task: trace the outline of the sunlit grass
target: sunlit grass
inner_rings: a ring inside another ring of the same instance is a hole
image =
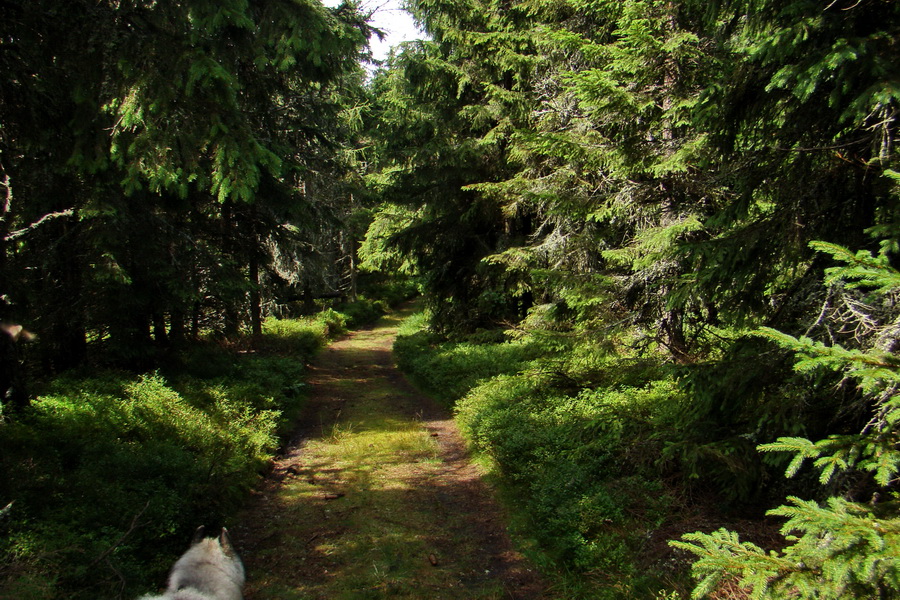
[[[398,322],[395,318],[386,328],[362,333],[332,348],[328,378],[335,405],[326,409],[313,439],[307,440],[294,475],[285,481],[274,504],[269,532],[274,544],[259,558],[265,572],[249,584],[247,599],[300,598],[366,599],[375,598],[472,600],[504,597],[501,585],[471,564],[481,550],[464,534],[469,516],[452,507],[453,488],[440,477],[444,464],[440,457],[438,444],[412,409],[401,409],[410,402],[391,382],[378,358],[383,357]]]
[[[437,458],[437,444],[429,436],[420,423],[390,419],[382,419],[371,423],[337,423],[332,425],[325,440],[319,443],[324,454],[335,460],[353,464],[380,464],[410,460],[422,460]]]

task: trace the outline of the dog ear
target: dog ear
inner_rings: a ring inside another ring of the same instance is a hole
[[[205,535],[205,527],[201,524],[196,530],[193,536],[191,544],[192,546],[197,544],[204,540],[206,536]]]
[[[220,534],[219,538],[219,542],[221,547],[226,555],[231,556],[235,556],[236,554],[233,544],[226,528],[223,527]]]

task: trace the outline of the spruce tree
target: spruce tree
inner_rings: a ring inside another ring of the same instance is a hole
[[[145,364],[155,344],[181,339],[201,326],[232,331],[250,314],[258,325],[258,282],[275,281],[271,243],[295,244],[294,235],[267,235],[264,230],[304,232],[305,242],[320,228],[334,228],[332,198],[308,196],[303,190],[328,191],[316,182],[339,178],[345,169],[337,159],[344,132],[337,123],[344,96],[362,87],[359,63],[370,28],[352,5],[329,9],[316,2],[106,2],[41,0],[3,3],[4,70],[12,76],[2,84],[0,163],[12,194],[2,216],[3,319],[25,320],[38,333],[45,364],[58,370],[84,358],[88,331],[112,344],[112,356]]]
[[[844,495],[829,497],[824,503],[789,496],[788,503],[768,512],[785,520],[781,529],[788,543],[781,551],[768,551],[748,542],[742,542],[737,534],[723,529],[709,534],[691,533],[671,544],[698,555],[692,570],[701,579],[692,596],[699,599],[712,592],[723,579],[734,578],[754,599],[771,598],[895,598],[900,592],[900,519],[896,486],[900,463],[898,423],[900,419],[900,398],[897,394],[900,370],[896,354],[898,340],[896,294],[900,287],[900,272],[891,267],[887,253],[851,252],[832,243],[815,243],[813,247],[832,256],[840,265],[829,269],[826,281],[833,287],[833,297],[842,299],[846,306],[825,307],[831,311],[830,327],[835,331],[857,331],[855,346],[819,342],[807,336],[795,337],[767,327],[757,332],[797,355],[796,369],[803,372],[838,371],[862,393],[859,403],[868,412],[868,421],[859,432],[834,434],[819,440],[787,436],[759,447],[762,452],[786,452],[793,455],[785,475],[794,476],[809,460],[823,484],[854,481],[852,489],[844,487]]]
[[[409,218],[387,238],[388,245],[403,252],[420,272],[439,327],[446,330],[470,331],[478,327],[489,326],[522,312],[522,296],[506,292],[516,287],[514,275],[484,259],[509,246],[513,239],[528,234],[527,218],[509,211],[482,187],[507,177],[513,168],[508,150],[509,137],[517,121],[528,118],[531,99],[528,93],[531,46],[530,38],[520,30],[520,22],[527,19],[527,7],[505,8],[490,2],[444,4],[420,1],[411,7],[433,39],[407,46],[374,82],[373,136],[381,162],[379,172],[370,178],[373,189],[386,201],[402,206]],[[397,212],[389,209],[376,222],[384,237],[386,222]]]

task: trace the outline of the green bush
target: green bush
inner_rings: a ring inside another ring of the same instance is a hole
[[[658,431],[666,428],[686,398],[676,381],[651,358],[640,358],[609,342],[598,345],[569,336],[538,337],[526,334],[519,340],[496,343],[497,336],[482,332],[465,342],[447,342],[423,329],[426,318],[421,316],[405,324],[395,346],[399,365],[423,388],[455,406],[457,420],[472,449],[486,459],[528,530],[523,533],[536,541],[556,570],[574,573],[594,583],[587,592],[567,588],[571,597],[612,598],[651,596],[660,588],[658,580],[638,567],[643,546],[668,513],[671,503],[655,469],[663,447]]]
[[[450,343],[440,343],[440,337],[423,330],[412,332],[401,330],[394,347],[397,362],[399,367],[410,375],[416,384],[440,400],[450,403],[460,398],[481,381],[497,375],[515,373],[526,367],[530,360],[538,355],[538,348],[528,342],[514,341],[501,344],[481,344],[468,342]]]
[[[621,387],[617,389],[584,390],[571,396],[558,395],[549,379],[533,372],[520,375],[497,377],[477,387],[457,404],[457,415],[463,431],[476,449],[490,457],[498,472],[514,487],[522,491],[518,504],[527,510],[536,528],[531,532],[563,564],[586,570],[633,574],[632,561],[646,534],[658,525],[666,505],[659,483],[644,477],[642,466],[651,463],[654,456],[647,423],[652,420],[655,406],[679,393],[673,381],[654,381],[641,388]]]
[[[204,410],[193,405],[155,374],[133,379],[112,373],[104,378],[89,380],[61,379],[54,383],[48,393],[35,400],[28,421],[5,423],[1,439],[4,494],[15,500],[10,531],[4,542],[8,562],[34,561],[35,566],[27,570],[31,577],[36,570],[54,580],[74,598],[98,576],[101,584],[113,585],[116,571],[129,573],[137,580],[160,572],[153,559],[161,539],[184,538],[197,523],[220,521],[237,506],[277,446],[275,410],[258,410],[220,393]],[[126,545],[115,546],[117,540],[128,532]]]
[[[313,318],[293,321],[269,319],[254,352],[237,353],[215,343],[204,343],[185,350],[161,372],[137,376],[121,372],[106,372],[89,377],[69,375],[53,380],[20,419],[0,422],[0,508],[14,501],[0,525],[0,597],[31,599],[133,597],[157,586],[197,524],[224,524],[265,471],[282,435],[289,433],[305,396],[305,365],[315,351],[345,327],[346,318],[331,309]]]
[[[357,301],[343,304],[337,307],[338,312],[344,316],[348,327],[353,329],[373,324],[377,320],[388,312],[387,303],[379,300],[370,300],[361,296]]]
[[[312,356],[328,339],[347,330],[347,318],[333,309],[326,309],[313,317],[300,319],[279,319],[272,317],[265,320],[262,328],[263,334],[262,349],[272,352],[286,354],[290,354],[305,360]]]

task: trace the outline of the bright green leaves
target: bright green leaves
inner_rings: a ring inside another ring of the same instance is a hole
[[[122,100],[112,99],[106,106],[117,120],[112,132],[112,156],[127,175],[124,183],[127,191],[133,192],[145,186],[156,193],[173,192],[185,196],[189,182],[199,182],[223,200],[233,194],[243,200],[251,200],[260,168],[270,168],[278,163],[261,150],[259,142],[249,141],[253,136],[239,100],[243,84],[233,57],[223,52],[211,41],[224,26],[252,29],[247,2],[211,3],[198,2],[184,7],[184,12],[149,11],[146,18],[155,18],[157,27],[167,31],[172,38],[170,47],[153,52],[154,61],[142,69],[135,68],[143,55],[124,56],[119,60],[122,77],[120,91]],[[150,52],[143,47],[137,52]]]
[[[737,534],[723,529],[707,534],[694,533],[683,535],[683,542],[670,542],[675,547],[690,551],[701,558],[693,564],[695,573],[704,575],[702,579],[695,588],[691,596],[695,599],[703,598],[712,593],[727,574],[736,573],[743,577],[747,587],[753,590],[750,597],[754,600],[764,599],[769,588],[769,571],[779,569],[789,569],[793,568],[789,560],[765,553],[761,548],[749,542],[741,542]]]
[[[777,442],[760,446],[762,452],[791,452],[795,455],[786,472],[787,477],[794,476],[806,459],[813,460],[815,466],[820,472],[820,483],[829,483],[837,472],[856,469],[872,472],[877,483],[884,487],[893,483],[900,468],[900,451],[896,448],[900,440],[896,423],[900,420],[900,397],[894,391],[900,383],[900,363],[895,354],[875,347],[867,350],[824,344],[805,337],[797,338],[765,327],[758,333],[795,352],[797,359],[795,370],[813,372],[822,369],[840,371],[857,382],[860,389],[869,397],[874,398],[873,417],[862,435],[834,435],[814,443],[801,438],[779,438]],[[885,263],[880,264],[866,251],[855,255],[835,245],[818,243],[816,248],[827,251],[847,265],[829,269],[831,283],[842,282],[849,289],[879,285],[876,294],[884,295],[900,287],[897,272]]]
[[[896,443],[897,435],[877,435],[873,440],[861,435],[834,435],[816,442],[812,442],[804,438],[780,438],[775,442],[758,446],[761,452],[789,452],[795,454],[784,474],[788,477],[794,477],[807,460],[811,460],[815,468],[820,471],[819,482],[824,485],[830,483],[836,474],[852,469],[871,471],[879,485],[888,486],[895,479],[900,463],[900,452],[892,450],[892,444]],[[893,415],[890,421],[895,422],[898,415]],[[889,426],[888,419],[882,425]],[[894,398],[891,404],[898,404]],[[892,414],[896,407],[892,407]]]
[[[581,37],[580,44],[568,33],[569,45],[590,60],[590,68],[585,68],[577,63],[564,76],[572,93],[581,100],[582,109],[615,139],[616,127],[668,127],[669,118],[664,115],[675,103],[684,108],[684,101],[693,96],[692,84],[697,75],[693,72],[703,60],[700,41],[696,33],[677,28],[676,8],[669,2],[633,0],[617,4],[620,12],[613,23],[612,31],[592,33]],[[658,137],[662,135],[662,130],[652,131]]]
[[[760,81],[778,102],[778,110],[767,115],[787,130],[802,122],[816,121],[816,115],[807,112],[811,106],[829,109],[831,138],[825,141],[846,140],[846,136],[861,137],[860,127],[870,128],[878,134],[869,140],[875,154],[883,158],[891,124],[884,117],[898,106],[895,36],[890,24],[900,16],[897,4],[890,2],[852,3],[833,2],[825,6],[812,0],[794,0],[786,3],[761,2],[760,10],[748,13],[749,26],[735,41],[735,49],[746,56],[766,79]]]
[[[900,367],[900,363],[892,353],[875,349],[867,351],[852,348],[848,349],[836,345],[830,346],[803,336],[796,338],[769,328],[762,328],[758,333],[795,352],[799,356],[795,368],[799,371],[813,371],[820,368],[837,370],[846,368],[849,374],[859,381],[862,388],[870,393],[886,385],[900,382],[900,374],[895,370]]]
[[[812,99],[817,92],[827,93],[827,102],[833,108],[841,111],[840,120],[849,125],[855,125],[865,121],[872,113],[885,106],[897,105],[896,81],[884,80],[861,90],[853,90],[858,71],[871,70],[880,74],[879,79],[888,74],[879,53],[884,42],[882,33],[876,33],[870,38],[859,38],[855,39],[839,38],[829,47],[823,49],[815,62],[804,60],[785,65],[776,72],[767,86],[767,91],[779,89],[789,90],[802,104]],[[821,19],[817,19],[814,25],[821,27]]]
[[[374,271],[409,274],[415,274],[414,265],[400,252],[391,243],[392,237],[415,223],[417,216],[415,212],[396,206],[387,205],[380,208],[369,226],[364,240],[359,250],[359,255],[362,267]]]
[[[331,11],[315,0],[306,0],[300,2],[273,7],[270,22],[260,21],[261,32],[268,45],[271,63],[278,71],[302,70],[308,78],[324,82],[349,69],[352,64],[345,61],[349,57],[358,58],[371,31],[362,17],[353,10],[351,5],[344,5]]]
[[[236,143],[226,138],[220,143],[213,146],[211,154],[212,164],[210,190],[220,202],[232,199],[248,202],[253,201],[264,168],[271,173],[277,173],[283,163],[278,156],[254,140],[247,144]]]
[[[811,247],[820,252],[829,254],[836,260],[844,263],[844,265],[830,268],[826,270],[826,283],[830,285],[841,284],[851,289],[861,288],[870,289],[872,294],[882,295],[900,288],[900,272],[890,266],[890,259],[885,253],[874,256],[869,251],[859,251],[855,254],[839,245],[816,241],[809,243]]]
[[[613,262],[626,265],[635,270],[648,269],[670,260],[673,254],[673,248],[681,241],[688,237],[693,233],[704,230],[702,224],[695,216],[689,216],[668,224],[645,229],[635,236],[633,243],[628,247],[605,251],[602,256]]]

